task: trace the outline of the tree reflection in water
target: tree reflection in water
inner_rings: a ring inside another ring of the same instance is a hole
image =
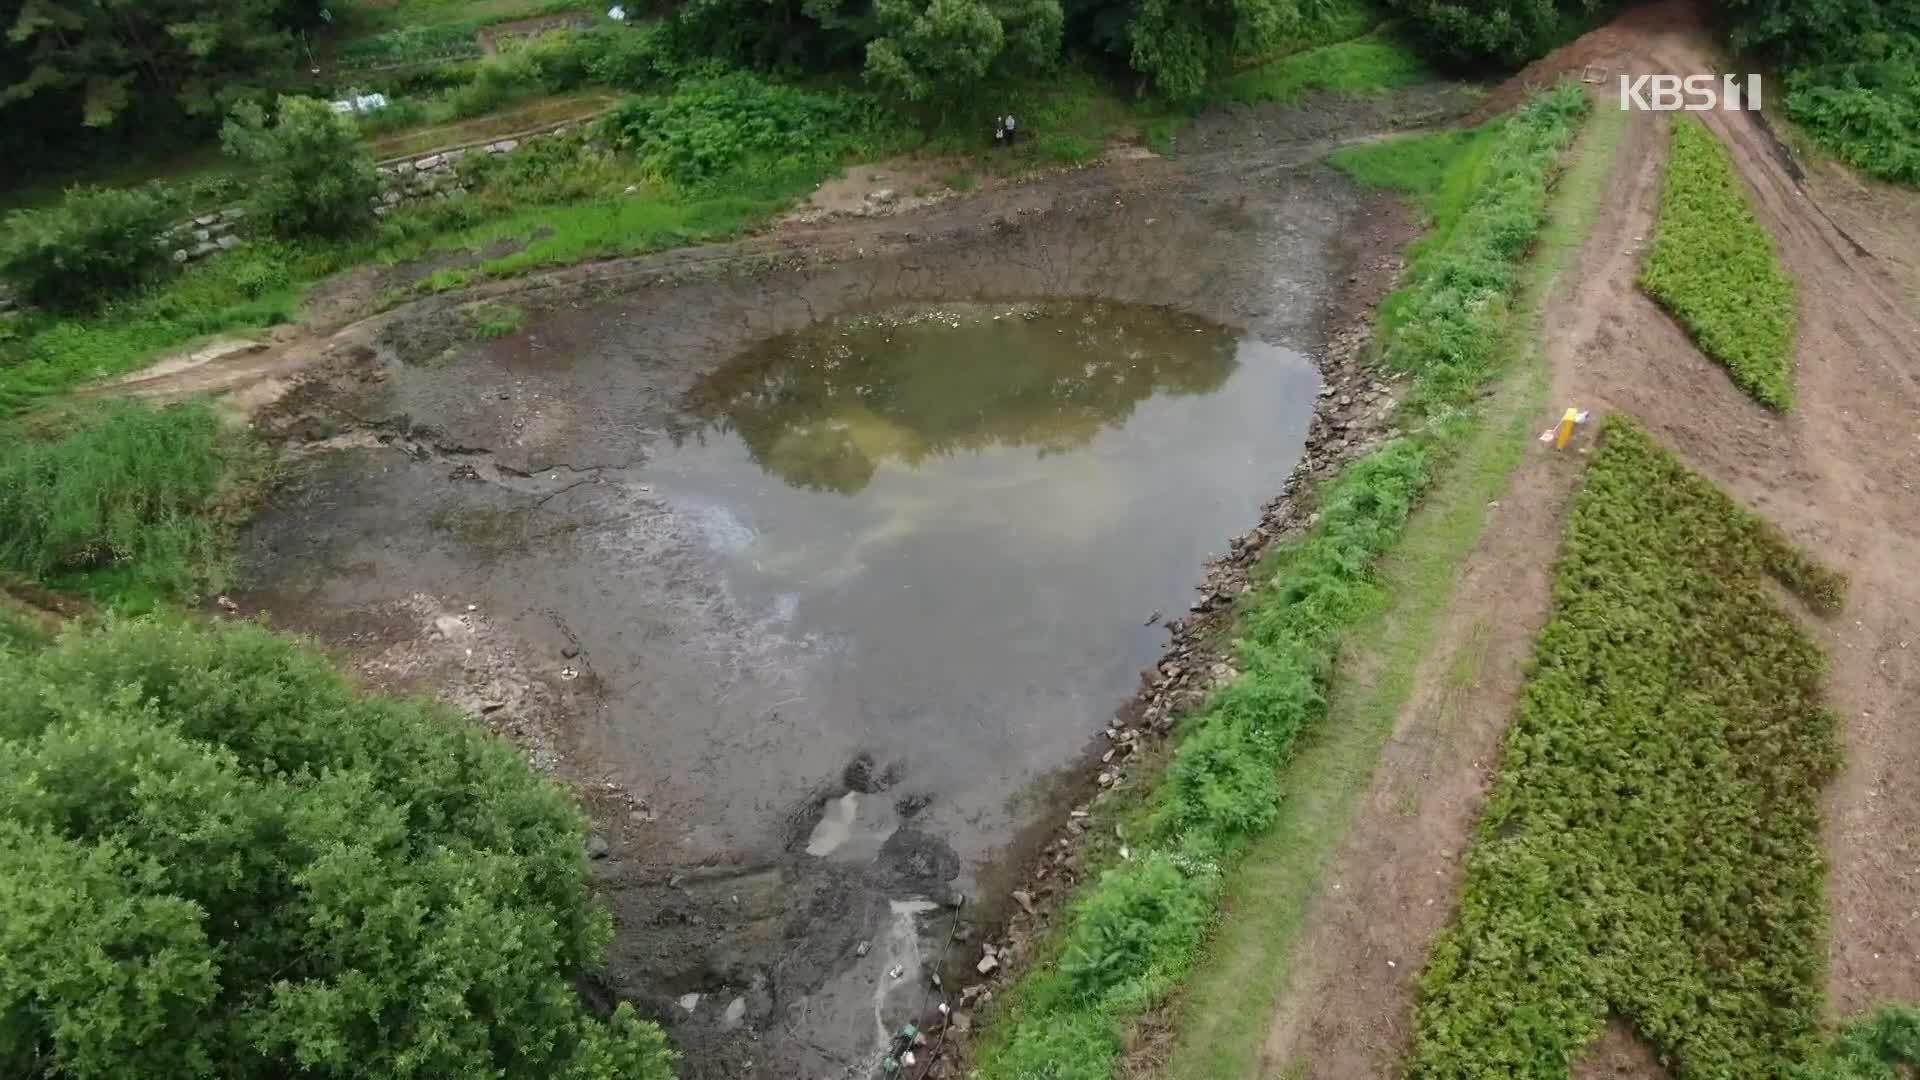
[[[915,467],[932,457],[997,447],[1032,447],[1042,455],[1084,448],[1102,429],[1123,424],[1140,403],[1157,394],[1204,394],[1218,389],[1235,368],[1236,339],[1216,325],[1158,308],[1098,303],[1052,303],[1015,305],[950,305],[852,318],[771,339],[699,382],[690,409],[707,430],[737,432],[759,466],[795,487],[852,495],[864,490],[882,461]]]

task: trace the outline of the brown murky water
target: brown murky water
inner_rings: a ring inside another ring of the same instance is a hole
[[[1155,655],[1164,634],[1146,624],[1155,610],[1183,611],[1203,557],[1243,523],[1301,449],[1317,374],[1300,356],[1164,310],[1103,304],[934,306],[861,317],[770,340],[699,383],[691,406],[699,423],[635,474],[684,525],[684,541],[712,565],[713,603],[741,633],[733,646],[693,651],[726,673],[694,692],[707,739],[654,752],[662,783],[685,785],[701,828],[756,828],[758,815],[736,787],[703,790],[717,755],[737,770],[742,749],[771,773],[817,759],[820,783],[863,754],[875,764],[865,786],[911,793],[916,825],[959,855],[961,889],[1017,823],[1019,795],[1086,745]],[[837,840],[815,835],[807,850],[822,857],[869,859],[899,820],[888,800],[866,799],[857,813],[834,792],[816,810]]]

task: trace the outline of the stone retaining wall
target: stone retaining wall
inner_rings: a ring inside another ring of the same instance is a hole
[[[427,154],[383,161],[375,165],[383,187],[371,202],[375,215],[384,216],[398,207],[463,195],[468,190],[457,172],[457,164],[471,155],[507,155],[537,140],[566,134],[583,121],[576,120],[491,141],[435,151]],[[234,206],[202,214],[181,222],[160,234],[159,240],[169,247],[175,264],[189,264],[221,250],[229,250],[246,242],[237,230],[246,213],[245,207]],[[0,296],[0,310],[5,310],[5,298]]]

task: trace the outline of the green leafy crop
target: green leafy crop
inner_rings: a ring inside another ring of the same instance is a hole
[[[1656,235],[1639,278],[1644,289],[1675,316],[1703,350],[1728,368],[1735,382],[1763,404],[1784,412],[1792,403],[1792,348],[1795,329],[1794,284],[1781,264],[1771,237],[1755,217],[1725,149],[1699,121],[1685,116],[1674,124],[1671,152],[1662,189]]]
[[[1554,585],[1554,613],[1536,645],[1534,667],[1505,746],[1505,759],[1470,853],[1460,915],[1436,945],[1423,977],[1412,1075],[1426,1080],[1465,1080],[1497,1075],[1560,1080],[1612,1013],[1629,1020],[1682,1077],[1784,1077],[1818,1051],[1825,934],[1818,804],[1820,786],[1837,763],[1836,720],[1820,702],[1824,656],[1774,595],[1776,578],[1817,609],[1832,611],[1840,604],[1844,585],[1625,420],[1614,419],[1577,499]]]

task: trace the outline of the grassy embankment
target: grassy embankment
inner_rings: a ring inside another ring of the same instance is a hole
[[[1725,365],[1736,383],[1761,403],[1784,412],[1793,403],[1792,348],[1795,329],[1794,284],[1781,263],[1772,238],[1754,216],[1745,191],[1722,144],[1699,120],[1684,116],[1676,119],[1661,193],[1656,234],[1640,275],[1640,285],[1687,329],[1703,352]]]
[[[1327,715],[1327,682],[1346,637],[1377,614],[1388,597],[1375,563],[1401,541],[1413,506],[1468,443],[1481,420],[1471,404],[1502,362],[1498,349],[1529,248],[1545,220],[1550,178],[1587,109],[1580,89],[1567,85],[1532,102],[1493,134],[1476,180],[1457,189],[1474,193],[1436,211],[1454,216],[1444,245],[1427,248],[1411,276],[1401,322],[1385,341],[1384,361],[1412,376],[1415,392],[1403,418],[1413,431],[1350,466],[1326,491],[1312,493],[1321,519],[1307,535],[1264,565],[1245,609],[1236,650],[1244,674],[1183,723],[1161,782],[1117,825],[1130,849],[1123,859],[1111,844],[1088,853],[1110,867],[1075,900],[1062,925],[999,1009],[980,1051],[981,1077],[1107,1077],[1121,1053],[1121,1026],[1172,996],[1202,955],[1217,904],[1246,852],[1273,824],[1290,800],[1282,784],[1301,741]]]
[[[20,422],[0,425],[0,444],[8,448],[0,460],[0,572],[94,598],[122,610],[139,611],[224,584],[227,555],[227,507],[242,500],[243,488],[262,481],[266,464],[243,434],[228,428],[204,405],[184,405],[157,410],[134,402],[59,411],[40,418],[30,427]]]
[[[1546,404],[1548,377],[1541,322],[1544,305],[1574,260],[1603,201],[1626,114],[1601,108],[1594,113],[1555,191],[1553,210],[1520,277],[1512,314],[1496,353],[1504,367],[1483,415],[1409,520],[1405,533],[1376,567],[1382,602],[1345,635],[1327,690],[1328,716],[1281,771],[1280,786],[1287,794],[1273,826],[1255,844],[1225,890],[1219,929],[1188,989],[1172,1010],[1177,1036],[1167,1075],[1186,1080],[1251,1074],[1259,1058],[1275,1001],[1286,985],[1308,908],[1382,747],[1412,693],[1416,674],[1433,649],[1467,557],[1482,535],[1491,501],[1500,499]],[[1486,177],[1486,162],[1497,143],[1491,129],[1416,138],[1345,151],[1336,160],[1362,183],[1420,194],[1435,224],[1412,253],[1415,278],[1449,249],[1450,238]],[[1383,304],[1377,321],[1389,340],[1415,299],[1405,289]],[[1471,685],[1479,654],[1465,647],[1448,677],[1452,685]]]
[[[1776,597],[1775,581],[1822,613],[1839,609],[1845,583],[1672,457],[1634,423],[1612,419],[1571,512],[1566,548],[1555,572],[1554,614],[1541,634],[1501,769],[1468,859],[1461,913],[1436,945],[1424,975],[1412,1072],[1420,1077],[1562,1076],[1612,1014],[1625,1018],[1685,1076],[1786,1076],[1818,1052],[1825,932],[1818,792],[1838,760],[1835,719],[1820,701],[1824,656]]]

